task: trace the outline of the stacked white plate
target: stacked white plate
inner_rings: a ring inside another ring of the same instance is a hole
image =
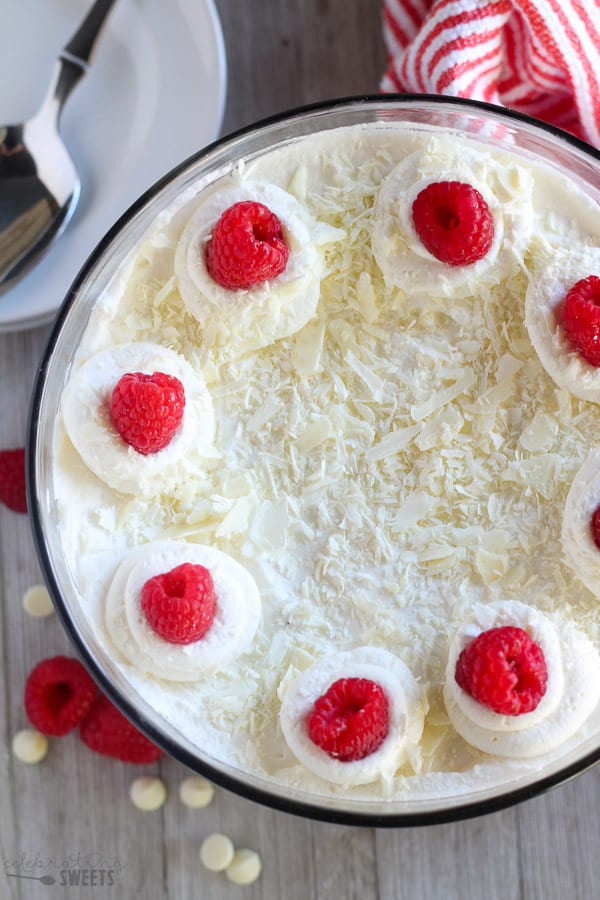
[[[51,321],[77,272],[102,236],[138,196],[177,164],[217,137],[222,121],[226,89],[226,65],[220,24],[212,0],[119,0],[98,43],[92,67],[66,104],[60,129],[82,179],[81,200],[67,228],[40,263],[17,285],[0,297],[0,331],[22,330]],[[93,0],[3,0],[0,40],[0,122],[8,124],[22,122],[35,112],[46,92],[56,58],[83,19]]]

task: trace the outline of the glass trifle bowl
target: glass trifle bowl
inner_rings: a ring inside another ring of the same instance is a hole
[[[494,811],[568,779],[600,759],[598,563],[593,521],[600,498],[600,370],[593,356],[596,276],[600,275],[600,153],[560,131],[488,104],[434,96],[404,95],[342,100],[285,113],[218,141],[170,172],[123,215],[85,263],[61,309],[40,367],[32,401],[28,456],[30,513],[43,572],[66,631],[102,689],[138,727],[180,762],[240,794],[289,812],[342,823],[390,826],[436,823]],[[567,331],[566,297],[586,308]]]

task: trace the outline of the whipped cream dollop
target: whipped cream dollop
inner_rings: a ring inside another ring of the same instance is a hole
[[[417,745],[423,730],[426,702],[419,686],[407,666],[391,652],[378,647],[362,647],[354,650],[335,653],[315,663],[296,677],[289,686],[283,698],[280,714],[280,724],[288,746],[300,762],[315,774],[328,781],[344,785],[366,784],[379,778],[390,779],[406,757],[408,747]],[[389,732],[379,748],[363,759],[345,762],[333,758],[313,743],[308,734],[306,720],[315,702],[336,681],[342,678],[365,678],[377,683],[383,689],[389,704]]]
[[[197,471],[203,457],[212,452],[215,429],[212,401],[201,372],[196,370],[178,353],[154,343],[129,343],[104,350],[90,357],[73,372],[65,388],[62,401],[62,415],[68,437],[89,469],[110,487],[120,492],[145,495],[156,495],[190,471]],[[185,407],[182,421],[169,444],[160,452],[144,455],[138,452],[121,438],[110,419],[110,400],[113,389],[124,374],[134,372],[149,374],[160,372],[177,377],[184,386]]]
[[[485,752],[504,757],[526,758],[538,756],[559,746],[576,732],[594,710],[600,697],[600,657],[589,640],[569,622],[556,626],[553,621],[537,609],[516,601],[501,601],[489,604],[477,604],[471,609],[471,619],[461,627],[452,640],[447,663],[444,697],[448,714],[456,730],[468,743]],[[505,626],[521,627],[541,648],[545,659],[548,677],[546,691],[536,708],[530,712],[515,716],[502,716],[470,697],[456,682],[455,673],[458,656],[482,631]]]
[[[213,351],[218,358],[231,358],[268,345],[279,339],[293,334],[305,326],[315,314],[320,294],[320,284],[324,269],[322,245],[342,238],[345,232],[314,220],[293,196],[281,188],[267,183],[231,180],[229,184],[223,183],[215,191],[202,197],[188,222],[178,243],[175,256],[175,270],[178,288],[186,307],[203,327],[203,348]],[[289,251],[287,265],[282,273],[249,289],[233,290],[222,287],[208,273],[205,256],[206,245],[220,216],[235,203],[249,200],[262,203],[280,219],[284,239]]]
[[[138,671],[166,680],[183,682],[195,681],[212,672],[222,670],[250,647],[260,623],[261,605],[258,589],[250,573],[231,556],[213,547],[173,540],[151,542],[138,547],[129,553],[116,570],[107,597],[105,615],[105,626],[112,644]],[[201,565],[208,569],[213,581],[216,598],[215,618],[204,636],[197,641],[184,645],[168,642],[156,634],[148,623],[141,606],[141,591],[146,581],[185,563]]]
[[[525,323],[530,339],[543,367],[558,386],[567,390],[580,399],[600,404],[600,367],[595,367],[585,360],[569,340],[560,322],[560,311],[566,294],[575,283],[591,275],[600,276],[600,248],[589,247],[584,250],[559,250],[554,253],[545,267],[535,272],[526,292],[525,311]]]
[[[530,239],[533,219],[532,200],[533,179],[530,173],[513,160],[509,161],[450,142],[432,140],[423,150],[412,153],[396,166],[382,182],[376,201],[372,242],[374,256],[386,280],[412,294],[435,291],[436,295],[451,297],[464,296],[496,283],[517,268]],[[430,184],[442,181],[456,181],[470,184],[483,196],[493,217],[494,235],[490,249],[483,258],[471,264],[452,266],[440,261],[426,249],[416,231],[412,219],[412,206],[418,194]]]
[[[592,536],[591,521],[593,515],[600,505],[600,448],[593,448],[588,454],[573,480],[565,504],[561,535],[563,550],[566,561],[575,574],[594,595],[600,598],[600,550],[596,545]]]

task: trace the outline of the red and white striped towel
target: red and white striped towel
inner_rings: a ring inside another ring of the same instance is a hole
[[[382,90],[388,92],[409,91],[461,96],[503,105],[554,124],[600,148],[600,0],[434,0],[383,0],[384,34],[389,55],[389,65],[382,82]]]

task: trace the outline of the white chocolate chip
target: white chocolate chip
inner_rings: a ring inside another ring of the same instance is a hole
[[[26,612],[31,616],[39,618],[48,616],[54,612],[54,607],[48,591],[44,585],[34,585],[27,590],[23,597],[23,606]]]
[[[213,798],[215,791],[213,784],[203,777],[197,776],[190,776],[182,781],[179,788],[179,795],[182,802],[187,806],[193,808],[205,808],[210,804]]]
[[[220,872],[226,870],[234,858],[234,846],[231,840],[228,836],[218,833],[214,833],[204,840],[200,850],[200,858],[203,865],[209,870],[215,872]]]
[[[167,795],[166,787],[163,781],[159,778],[151,776],[143,776],[134,780],[130,789],[130,796],[134,805],[141,810],[146,811],[153,811],[159,809],[165,802]]]
[[[14,735],[12,743],[12,748],[15,756],[24,763],[33,764],[40,762],[46,755],[48,751],[48,741],[45,735],[33,729],[23,729]]]
[[[236,850],[232,861],[226,869],[226,876],[232,882],[238,885],[247,885],[256,881],[260,876],[262,869],[262,860],[258,853],[250,849],[242,848]]]

